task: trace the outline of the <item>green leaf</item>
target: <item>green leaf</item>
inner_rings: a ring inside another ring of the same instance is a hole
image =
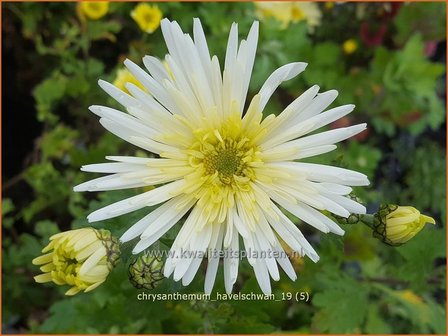
[[[15,207],[11,199],[7,198],[3,199],[2,200],[2,216],[4,217],[11,212],[15,210]]]
[[[42,154],[44,160],[51,158],[59,158],[59,159],[68,154],[68,152],[74,145],[74,141],[78,136],[78,131],[67,127],[59,123],[55,128],[48,132],[43,135],[41,143]]]
[[[33,91],[33,95],[36,101],[36,107],[38,112],[37,119],[42,122],[47,121],[51,123],[55,123],[59,118],[52,112],[57,103],[64,97],[66,91],[67,81],[68,83],[67,77],[56,71],[50,77],[46,79],[37,86],[35,88]]]
[[[404,261],[401,266],[396,271],[397,275],[402,279],[410,282],[410,286],[416,290],[423,290],[427,284],[427,282],[434,272],[434,263],[437,257],[445,257],[445,236],[443,231],[432,228],[428,225],[415,237],[405,244],[395,249],[403,257]]]
[[[57,225],[57,224],[49,220],[44,220],[37,222],[35,225],[35,232],[42,237],[46,239],[47,239],[51,236],[61,231],[59,229]]]
[[[409,39],[403,49],[395,52],[389,51],[383,48],[378,49],[372,62],[372,76],[378,81],[384,83],[383,93],[378,96],[377,109],[372,109],[370,113],[380,114],[380,118],[374,118],[372,122],[379,131],[383,131],[390,135],[394,133],[394,124],[401,127],[408,127],[414,135],[422,133],[428,125],[436,129],[443,121],[445,117],[442,104],[436,94],[436,83],[445,70],[445,65],[429,61],[424,54],[424,44],[421,34],[414,34]]]
[[[397,35],[394,37],[398,44],[403,44],[411,35],[417,31],[421,33],[426,41],[439,41],[445,39],[446,15],[446,3],[438,2],[440,3],[420,3],[416,2],[414,3],[409,3],[401,7],[394,21],[394,23],[397,28]]]
[[[35,199],[26,207],[22,211],[25,221],[28,222],[39,212],[50,207],[57,212],[63,212],[65,208],[65,198],[72,192],[70,186],[65,178],[49,161],[30,166],[24,173],[24,177],[26,182],[33,187],[35,194]]]
[[[107,39],[115,43],[116,39],[115,34],[121,30],[122,26],[120,22],[116,21],[108,21],[98,20],[96,21],[88,21],[88,36],[90,40],[94,40]]]
[[[371,179],[374,175],[375,171],[380,160],[381,160],[382,154],[380,150],[374,147],[367,144],[362,144],[356,141],[350,141],[346,152],[344,157],[344,161],[350,162],[350,168],[365,174]]]
[[[72,78],[71,77],[67,84],[67,93],[70,97],[74,97],[75,98],[87,94],[89,90],[91,87],[91,82],[80,72],[76,73]]]
[[[446,334],[446,326],[444,321],[446,321],[444,308],[428,296],[421,296],[409,289],[403,290],[393,290],[379,284],[373,286],[386,294],[385,299],[390,308],[390,314],[399,316],[409,321],[412,325],[416,326],[418,333],[427,333]]]
[[[320,332],[339,333],[360,333],[360,328],[366,318],[367,310],[367,301],[368,291],[362,284],[341,274],[337,278],[333,279],[325,290],[314,295],[312,302],[319,310],[314,317],[312,324],[315,329]]]
[[[384,317],[381,315],[380,308],[376,305],[369,305],[365,328],[365,332],[369,334],[391,334],[392,330],[390,326],[384,321]]]
[[[13,226],[14,222],[14,218],[7,215],[9,214],[15,210],[15,207],[11,199],[7,198],[2,200],[2,226],[5,228],[9,228]]]
[[[341,51],[340,47],[336,44],[331,42],[324,42],[316,45],[313,51],[313,64],[317,66],[332,66],[337,64],[341,55]]]

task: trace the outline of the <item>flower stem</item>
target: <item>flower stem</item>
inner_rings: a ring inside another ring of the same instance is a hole
[[[373,229],[374,229],[376,220],[374,216],[374,215],[369,214],[365,214],[360,216],[360,221],[358,222],[361,222]]]

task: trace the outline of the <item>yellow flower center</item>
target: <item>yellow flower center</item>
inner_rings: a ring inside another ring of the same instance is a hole
[[[304,12],[299,8],[294,6],[291,11],[291,16],[293,21],[299,21],[305,18]]]
[[[80,8],[83,13],[89,18],[93,20],[96,20],[101,18],[102,17],[107,14],[109,6],[109,3],[105,1],[101,2],[96,2],[84,1],[79,3],[78,8]]]
[[[205,154],[203,161],[204,168],[207,175],[212,175],[217,172],[221,182],[225,184],[230,184],[233,180],[233,176],[244,176],[243,172],[246,167],[243,161],[245,154],[244,149],[238,148],[238,144],[232,140],[226,140],[228,141],[219,142],[212,150]]]
[[[143,16],[144,20],[148,22],[149,23],[150,23],[155,19],[153,13],[149,12],[147,14],[146,12]]]
[[[88,6],[91,11],[100,11],[102,9],[101,5],[95,2],[92,2],[85,5]]]
[[[254,140],[260,132],[259,120],[245,121],[237,114],[233,112],[224,121],[220,122],[211,118],[207,127],[197,129],[184,118],[183,122],[193,128],[194,140],[186,150],[188,163],[195,171],[185,177],[185,185],[176,192],[176,194],[193,193],[198,200],[197,204],[203,211],[204,223],[216,222],[220,223],[224,221],[228,210],[235,206],[235,202],[243,202],[247,209],[252,209],[252,204],[255,200],[252,193],[252,182],[256,180],[255,167],[263,164],[258,146]],[[250,131],[248,125],[250,121]]]
[[[203,178],[208,180],[213,185],[223,187],[227,186],[233,188],[238,185],[240,189],[245,186],[250,180],[254,180],[254,173],[250,163],[259,162],[257,147],[241,132],[241,119],[230,117],[217,129],[210,129],[197,133],[197,139],[190,148],[189,152],[190,156],[189,162],[193,167],[197,167],[203,171]]]
[[[195,120],[194,116],[184,116],[176,115],[176,119],[192,132],[166,133],[161,139],[168,142],[174,141],[178,143],[182,141],[184,148],[179,152],[172,152],[168,151],[159,153],[162,158],[173,159],[171,163],[167,160],[166,166],[159,168],[165,174],[172,174],[173,179],[179,176],[183,176],[183,182],[181,187],[172,192],[172,196],[187,195],[197,199],[196,206],[200,209],[201,225],[209,223],[222,223],[231,209],[235,206],[247,208],[246,215],[253,219],[249,225],[252,229],[258,215],[255,210],[254,204],[261,200],[256,198],[257,188],[255,182],[260,181],[270,183],[273,177],[268,169],[263,169],[264,163],[264,154],[260,147],[261,140],[266,135],[267,129],[276,120],[273,115],[269,116],[262,121],[262,114],[259,108],[260,96],[256,95],[252,100],[246,112],[242,117],[236,102],[230,106],[230,112],[220,116],[221,111],[216,108],[211,111],[207,118],[203,117],[199,120]],[[154,162],[147,165],[156,169]]]

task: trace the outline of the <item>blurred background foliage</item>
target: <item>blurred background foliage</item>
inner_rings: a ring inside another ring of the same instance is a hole
[[[370,212],[375,212],[380,202],[411,205],[436,219],[436,227],[428,227],[406,245],[394,249],[372,238],[370,228],[358,225],[345,225],[346,235],[342,237],[319,234],[306,225],[297,223],[322,257],[316,265],[308,259],[292,260],[300,278],[294,283],[285,276],[272,288],[278,299],[283,292],[309,291],[311,302],[278,301],[229,301],[217,302],[169,301],[149,302],[136,300],[139,292],[127,280],[128,251],[107,282],[91,293],[64,298],[64,288],[34,283],[33,278],[40,271],[30,263],[54,232],[87,226],[86,215],[91,211],[140,191],[130,190],[94,194],[73,192],[72,187],[90,177],[79,171],[80,165],[104,161],[106,155],[145,155],[102,129],[97,120],[86,108],[93,104],[117,105],[96,85],[99,78],[115,82],[125,57],[139,63],[146,53],[163,58],[166,50],[160,29],[148,34],[130,15],[137,3],[110,3],[102,12],[94,8],[92,14],[73,3],[2,3],[3,79],[3,110],[2,117],[3,153],[2,217],[3,331],[7,333],[400,333],[445,333],[445,216],[446,212],[445,175],[445,99],[446,3],[319,3],[312,9],[318,20],[313,25],[306,9],[296,8],[291,20],[282,19],[273,12],[248,3],[157,3],[162,16],[178,21],[185,31],[191,32],[193,17],[200,17],[207,34],[210,50],[223,59],[229,27],[233,21],[238,22],[242,38],[255,18],[261,19],[260,39],[250,91],[254,95],[272,71],[286,62],[301,61],[310,63],[303,75],[284,84],[270,102],[267,113],[277,113],[309,86],[319,84],[323,91],[334,88],[341,92],[335,104],[356,103],[356,111],[330,126],[337,127],[368,121],[369,130],[340,145],[338,151],[319,157],[315,162],[330,162],[366,173],[372,182],[371,187],[358,190],[356,194],[367,203]],[[119,235],[142,215],[142,211],[95,224]],[[234,291],[259,292],[251,267],[243,261]],[[204,272],[199,272],[196,280],[187,289],[167,279],[154,292],[202,292]],[[221,270],[214,290],[224,293]]]

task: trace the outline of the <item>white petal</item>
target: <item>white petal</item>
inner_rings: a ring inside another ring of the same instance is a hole
[[[281,204],[284,208],[290,212],[307,223],[315,227],[325,233],[332,232],[339,235],[344,235],[344,230],[340,228],[337,224],[317,210],[305,204],[298,204],[292,205],[285,202]]]
[[[160,154],[164,152],[176,152],[180,151],[177,148],[166,145],[148,138],[143,135],[139,135],[134,129],[124,125],[120,123],[115,122],[109,119],[100,118],[100,122],[103,126],[106,129],[117,136],[130,143],[134,145],[154,153]]]
[[[154,129],[147,126],[139,120],[129,115],[117,110],[108,107],[96,105],[93,105],[89,107],[90,112],[91,111],[102,118],[108,119],[118,124],[124,125],[128,128],[133,130],[134,134],[139,134],[142,136],[147,136],[152,138],[156,137],[161,134]]]
[[[303,93],[285,108],[285,110],[278,115],[270,127],[269,127],[264,139],[266,139],[265,144],[263,144],[263,147],[269,147],[266,143],[270,142],[272,138],[275,140],[278,135],[282,136],[287,129],[296,124],[297,123],[291,123],[291,120],[302,111],[306,109],[316,95],[319,90],[319,86],[315,85]],[[262,123],[262,125],[265,125],[267,118]]]
[[[328,112],[321,113],[315,116],[297,124],[291,124],[288,128],[284,127],[284,131],[276,136],[271,136],[262,146],[263,149],[268,149],[273,147],[279,144],[292,140],[299,137],[311,132],[336,120],[348,114],[354,109],[354,105],[345,105],[326,111]]]
[[[335,145],[324,145],[320,146],[309,148],[299,150],[298,154],[294,155],[292,159],[296,160],[315,156],[327,153],[332,151],[336,149],[338,147]]]
[[[280,162],[278,163],[265,164],[268,167],[282,168],[293,173],[295,173],[299,176],[304,176],[310,181],[335,183],[352,186],[359,186],[370,185],[366,175],[358,172],[342,168],[318,164],[314,164],[301,162]]]
[[[73,190],[76,192],[80,192],[87,191],[91,192],[111,190],[116,190],[134,188],[141,187],[149,185],[149,184],[145,182],[143,178],[139,177],[135,178],[124,178],[119,174],[115,174],[106,176],[94,179],[80,184],[74,187]],[[147,172],[143,170],[143,172],[146,176]]]
[[[338,195],[327,195],[327,197],[331,198],[333,201],[339,204],[350,212],[352,213],[359,214],[364,214],[366,213],[366,209],[363,205],[358,203],[355,201],[350,199],[350,198]]]
[[[192,281],[197,272],[199,267],[200,267],[203,257],[202,256],[200,257],[195,257],[192,262],[192,263],[185,274],[182,279],[182,285],[184,286],[188,286]]]
[[[238,233],[234,229],[232,236],[232,240],[229,248],[224,250],[225,255],[224,260],[224,278],[225,288],[227,293],[232,293],[233,286],[236,281],[238,272],[239,256],[239,240]]]
[[[81,171],[89,172],[102,173],[122,173],[135,171],[139,170],[143,170],[148,168],[145,164],[141,164],[119,163],[101,163],[99,164],[93,164],[85,165],[81,167]]]
[[[264,294],[270,295],[271,293],[271,287],[269,277],[269,275],[266,264],[264,260],[258,259],[253,266],[253,267],[257,281],[260,287]]]
[[[104,207],[91,213],[87,218],[89,222],[94,222],[110,218],[112,218],[149,206],[155,205],[163,202],[173,197],[173,192],[177,191],[179,187],[183,186],[184,181],[180,180],[165,185],[139,195],[131,197]]]
[[[157,121],[164,120],[163,117],[172,116],[171,112],[168,110],[157,101],[151,95],[144,91],[133,83],[126,83],[125,86],[128,91],[139,101],[140,106],[128,106],[127,109],[130,113],[134,115],[138,114],[140,119],[147,122],[151,125],[154,125]],[[140,111],[143,111],[143,113],[137,113]]]
[[[148,162],[153,159],[141,157],[127,156],[106,156],[106,159],[109,160],[113,161],[124,162],[134,164],[144,164],[148,163]]]
[[[255,238],[256,246],[261,253],[266,253],[266,258],[261,258],[266,264],[267,268],[270,275],[274,281],[279,281],[280,277],[276,261],[273,254],[273,249],[271,245],[265,238],[261,233],[261,229],[255,232],[256,236],[256,240]],[[262,256],[259,256],[259,260],[260,258]]]
[[[133,239],[143,233],[143,231],[157,219],[161,220],[160,217],[166,218],[168,220],[173,217],[179,212],[183,209],[177,209],[178,205],[184,202],[186,196],[177,196],[168,201],[141,219],[133,225],[120,237],[120,241],[124,243]]]
[[[165,227],[166,227],[167,223],[175,222],[173,225],[184,216],[189,209],[195,204],[196,200],[189,195],[183,195],[175,198],[176,202],[171,203],[171,208],[152,220],[147,227],[141,234],[141,239],[150,238],[156,232]],[[178,207],[182,204],[182,207]],[[169,202],[173,201],[171,199]]]
[[[194,18],[193,21],[193,27],[194,41],[200,57],[203,64],[205,65],[206,69],[209,69],[211,60],[210,58],[210,54],[207,43],[205,35],[200,21],[198,18]]]
[[[274,251],[278,253],[279,257],[276,259],[278,263],[287,275],[293,282],[294,281],[298,278],[293,267],[285,252],[281,246],[276,246],[278,247],[274,247]]]
[[[229,34],[228,42],[226,50],[225,61],[224,70],[227,70],[231,68],[233,64],[236,60],[237,54],[238,32],[238,24],[236,23],[232,23],[232,25]]]
[[[143,58],[143,62],[145,66],[153,78],[160,84],[162,84],[164,80],[168,80],[171,81],[172,79],[162,62],[157,58],[149,55],[147,55]]]
[[[298,154],[292,156],[290,160],[296,159],[301,156],[299,153],[304,151],[306,149],[311,149],[315,147],[329,146],[335,143],[342,141],[355,135],[361,132],[366,129],[366,124],[361,124],[343,128],[341,128],[319,133],[301,138],[296,140],[290,141],[277,146],[263,152],[263,157],[267,158],[271,155],[275,155],[277,153],[285,153],[289,150],[293,149],[297,149]],[[328,147],[324,147],[325,149],[329,149]]]
[[[134,63],[128,59],[124,60],[124,64],[129,71],[151,94],[168,110],[173,113],[178,113],[178,108],[171,100],[162,86],[158,83],[151,76],[138,66]]]
[[[211,225],[206,225],[201,232],[196,232],[196,237],[193,237],[190,244],[190,248],[184,249],[187,253],[183,254],[181,260],[177,261],[176,267],[173,278],[176,282],[185,276],[187,278],[183,280],[183,284],[185,285],[189,284],[192,280],[197,271],[199,267],[206,250],[210,242],[212,234],[212,229]]]
[[[296,76],[300,73],[306,69],[307,63],[296,62],[288,64],[281,67],[276,70],[271,74],[263,85],[259,92],[260,97],[261,95],[259,110],[263,111],[267,103],[274,92],[280,84],[284,81],[290,80]]]
[[[210,294],[213,288],[215,281],[220,258],[218,252],[221,251],[222,244],[224,231],[224,225],[220,225],[214,228],[214,233],[212,236],[210,248],[213,255],[208,255],[208,264],[206,273],[205,278],[204,287],[204,291],[206,294]]]
[[[352,192],[352,188],[350,187],[334,183],[322,182],[320,183],[313,183],[316,188],[321,191],[327,193],[335,194],[340,195],[347,195],[351,193]]]
[[[317,253],[305,238],[301,232],[297,227],[277,206],[273,205],[273,209],[278,215],[280,219],[279,223],[283,225],[283,227],[287,229],[298,242],[301,247],[301,250],[297,249],[290,245],[291,248],[298,252],[303,252],[310,257],[310,259],[316,262],[320,259]]]
[[[244,106],[246,99],[254,63],[255,59],[256,52],[258,40],[259,23],[256,20],[252,25],[247,38],[246,51],[244,55],[244,60],[241,56],[241,61],[244,66],[242,75],[242,89],[240,101],[240,106]],[[240,61],[240,50],[238,54],[238,61]]]
[[[174,270],[173,279],[175,281],[179,281],[187,271],[191,264],[192,264],[194,257],[194,252],[196,251],[187,250],[183,249],[183,253],[182,257],[178,260],[177,259],[176,265]]]
[[[132,106],[137,107],[142,107],[142,104],[136,99],[122,91],[113,85],[103,80],[99,80],[98,83],[101,88],[114,99],[122,105],[127,108]]]
[[[312,117],[317,115],[323,111],[337,98],[338,94],[337,90],[330,90],[325,92],[318,94],[306,108],[299,113],[295,115],[291,122],[292,124],[301,122],[306,120]]]

